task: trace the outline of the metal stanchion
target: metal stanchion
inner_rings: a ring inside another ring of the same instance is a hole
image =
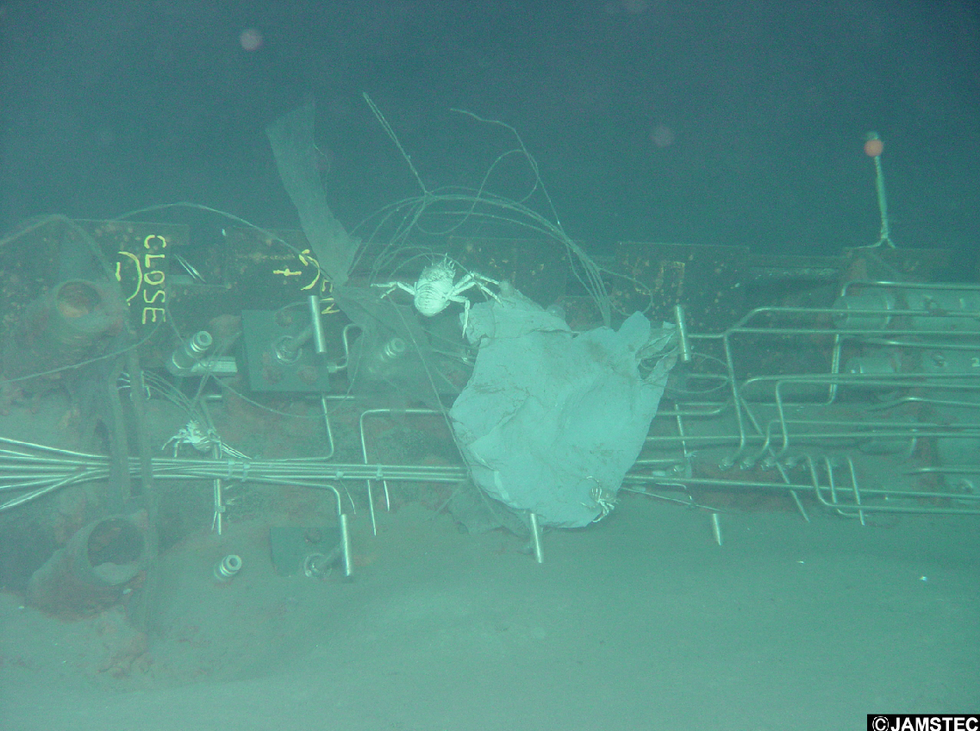
[[[541,537],[541,532],[536,514],[530,511],[529,516],[532,542],[535,559],[538,564],[542,564],[544,559],[542,542]]]

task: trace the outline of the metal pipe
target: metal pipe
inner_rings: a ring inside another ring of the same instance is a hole
[[[692,353],[687,334],[686,318],[684,306],[678,303],[674,308],[675,322],[677,329],[679,354],[682,362],[686,363],[690,363],[692,359]]]
[[[322,355],[326,353],[327,349],[325,333],[323,327],[320,309],[321,305],[321,301],[319,296],[315,294],[308,295],[308,304],[311,321],[315,352]]]
[[[454,466],[430,466],[347,464],[332,463],[319,460],[245,460],[153,459],[153,472],[156,477],[183,480],[235,479],[275,485],[289,484],[314,489],[329,489],[334,492],[340,511],[340,493],[328,480],[358,480],[379,479],[454,483],[466,478],[465,469]],[[861,499],[860,511],[867,512],[980,515],[980,495],[943,492],[866,489],[856,493]],[[809,484],[778,483],[748,480],[669,476],[628,473],[623,484],[647,484],[664,488],[686,490],[692,487],[733,490],[743,489],[797,492],[801,493],[812,492],[817,500],[826,507],[852,515],[859,506],[841,503],[835,491],[828,502],[823,493],[828,489],[815,480]],[[77,472],[67,465],[66,472],[59,480],[52,474],[47,485],[5,503],[5,507],[14,507],[11,503],[22,504],[40,494],[46,494],[67,485],[106,478],[107,468]],[[978,507],[941,509],[912,505],[906,506],[869,504],[868,499],[949,501]],[[133,475],[141,474],[138,458],[131,457],[130,468]],[[91,461],[100,461],[98,457],[90,456]],[[106,466],[108,458],[104,457],[100,459]]]
[[[327,399],[325,395],[321,395],[320,401],[321,405],[325,429],[327,439],[329,447],[327,454],[320,457],[322,459],[328,460],[332,458],[335,452],[335,446],[327,403]]]
[[[807,523],[811,522],[809,516],[798,494],[795,490],[790,490],[790,494],[798,511]],[[790,479],[785,469],[778,461],[775,465],[777,471],[786,484],[790,484]]]
[[[359,431],[363,457],[365,465],[369,463],[365,428],[365,419],[369,416],[373,416],[382,414],[389,415],[393,413],[393,409],[383,408],[369,409],[362,412],[359,418]],[[366,481],[369,505],[369,513],[371,518],[373,534],[377,536],[377,527],[373,496],[373,480],[369,477]],[[407,415],[438,415],[441,413],[433,409],[425,409],[413,408],[401,410],[397,413]],[[381,479],[384,491],[386,503],[386,509],[390,512],[390,495],[387,480],[382,478],[380,468],[376,479]]]
[[[344,573],[345,577],[350,577],[352,574],[352,562],[349,533],[348,518],[346,514],[341,513],[339,516],[339,523],[341,539],[341,548]]]
[[[185,376],[193,373],[194,366],[207,356],[213,344],[213,336],[206,330],[202,330],[195,333],[174,350],[166,365],[167,370],[174,376]]]
[[[782,483],[751,480],[731,480],[718,478],[696,477],[684,478],[628,473],[623,482],[627,484],[649,484],[683,490],[687,490],[692,487],[703,487],[717,489],[733,489],[770,490],[779,492],[796,490],[802,493],[812,492],[815,486],[811,483]],[[915,490],[902,491],[867,488],[861,491],[862,496],[869,497],[892,499],[904,498],[934,500],[956,500],[975,503],[980,507],[980,494],[949,493]]]
[[[869,287],[894,288],[913,291],[917,290],[934,291],[965,291],[976,292],[980,291],[980,285],[969,283],[944,283],[900,282],[877,280],[852,280],[847,282],[842,286],[841,295],[846,294],[853,287],[865,288]],[[922,314],[919,310],[917,314]]]
[[[723,544],[723,539],[720,521],[720,517],[718,511],[712,511],[710,515],[712,534],[716,543],[720,548]]]
[[[541,532],[537,515],[532,510],[529,515],[530,532],[535,559],[538,564],[542,564],[544,560],[543,546]]]
[[[242,568],[242,559],[236,554],[229,554],[220,560],[213,568],[213,574],[216,579],[221,582],[227,582],[234,578]]]

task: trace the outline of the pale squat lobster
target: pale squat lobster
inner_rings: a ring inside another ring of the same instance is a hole
[[[174,445],[174,458],[178,457],[179,448],[183,444],[188,444],[202,454],[212,451],[214,447],[217,447],[221,455],[238,459],[249,459],[246,455],[223,443],[214,429],[204,429],[198,421],[192,419],[163,445],[161,449],[165,449],[172,444]]]
[[[455,268],[449,257],[442,260],[423,269],[417,282],[412,286],[399,281],[375,284],[372,286],[387,288],[381,296],[386,296],[396,289],[400,289],[412,295],[416,310],[425,317],[432,317],[442,312],[452,302],[462,304],[464,308],[462,327],[464,334],[468,323],[468,316],[471,302],[461,294],[475,287],[489,297],[499,302],[498,296],[485,285],[492,284],[499,287],[500,282],[473,272],[466,273],[459,281],[455,281]]]
[[[590,498],[594,501],[591,505],[583,503],[581,504],[588,509],[597,509],[601,512],[591,522],[597,523],[609,515],[619,502],[614,493],[597,485],[590,490]]]

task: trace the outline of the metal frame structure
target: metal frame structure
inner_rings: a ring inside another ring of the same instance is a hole
[[[679,310],[686,360],[693,361],[715,349],[724,372],[693,377],[718,382],[714,398],[679,398],[658,414],[645,451],[625,480],[629,488],[684,493],[692,503],[691,490],[762,490],[788,494],[802,515],[807,515],[801,496],[810,495],[818,505],[864,522],[869,513],[900,513],[980,515],[980,492],[970,488],[980,471],[980,461],[928,463],[916,450],[926,440],[980,444],[980,368],[972,364],[980,352],[980,312],[968,309],[932,313],[918,308],[864,309],[818,308],[758,307],[725,330],[714,334],[687,333]],[[215,525],[218,532],[224,509],[220,486],[230,481],[297,486],[334,492],[339,517],[344,515],[338,482],[364,481],[375,533],[373,483],[381,480],[389,507],[389,481],[456,483],[467,478],[464,466],[391,465],[371,462],[365,420],[393,413],[391,409],[364,409],[357,420],[363,465],[333,462],[333,437],[326,396],[321,398],[329,451],[323,457],[281,460],[152,458],[153,476],[163,479],[212,480],[215,485]],[[0,438],[0,491],[20,493],[0,505],[4,511],[67,485],[107,478],[110,458]],[[828,340],[826,372],[742,374],[749,366],[737,342],[748,338],[756,344],[775,338]],[[863,373],[846,363],[846,350],[881,349],[893,361],[899,351],[966,353],[970,367],[966,372],[938,373],[921,370]],[[857,288],[918,293],[960,293],[980,300],[980,287],[973,285],[927,285],[863,281],[845,286],[842,297]],[[968,417],[961,421],[887,418],[897,410],[910,408],[962,412]],[[861,475],[873,464],[901,461],[886,475],[893,485]],[[842,319],[881,319],[876,327],[838,327]],[[399,410],[398,415],[441,417],[436,409]],[[943,479],[928,491],[916,485],[922,478]],[[871,441],[883,445],[884,456],[860,448]],[[139,460],[130,458],[130,474],[140,476]],[[676,433],[663,434],[669,424]]]
[[[628,478],[629,483],[662,490],[766,490],[788,492],[805,518],[800,495],[810,494],[818,504],[864,522],[868,513],[903,513],[980,515],[980,374],[980,287],[974,284],[917,284],[877,281],[848,282],[834,308],[757,307],[719,334],[684,333],[685,360],[714,350],[722,367],[716,399],[677,398],[673,409],[661,410],[657,422],[674,424],[675,435],[651,435],[647,451]],[[752,367],[738,341],[751,341],[754,354],[774,339],[783,340],[782,351],[791,351],[803,341],[827,340],[825,371],[745,373]],[[897,307],[894,297],[878,299],[882,307],[856,308],[842,306],[854,292],[886,292],[919,306]],[[876,473],[869,466],[882,460],[861,446],[874,442],[908,465]],[[945,452],[964,452],[962,462],[947,457],[930,463],[918,447],[928,441],[954,447]],[[940,477],[928,491],[917,486],[923,476]],[[947,353],[957,354],[961,368],[947,368]],[[732,474],[735,470],[754,473],[751,479]],[[678,325],[683,328],[683,313],[679,310]]]

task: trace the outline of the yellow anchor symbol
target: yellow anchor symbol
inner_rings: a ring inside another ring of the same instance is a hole
[[[300,261],[305,267],[311,267],[315,269],[316,275],[312,281],[300,288],[305,291],[313,290],[319,282],[321,295],[328,291],[332,292],[333,285],[323,275],[321,267],[309,248],[296,253]],[[320,314],[332,314],[338,312],[332,297],[323,297],[322,301],[328,305],[322,310]],[[288,266],[284,269],[273,270],[273,274],[280,275],[286,277],[299,276],[303,273],[299,271],[294,272]]]

